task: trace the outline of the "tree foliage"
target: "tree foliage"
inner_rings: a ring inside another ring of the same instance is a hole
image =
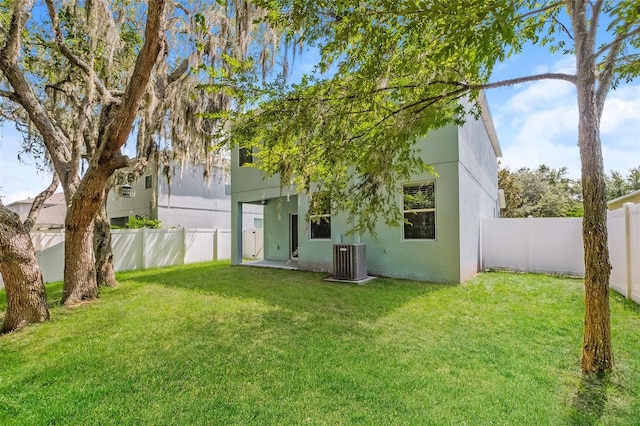
[[[614,170],[605,176],[607,200],[612,200],[623,196],[640,189],[640,166],[631,168],[626,175]]]
[[[567,177],[567,171],[565,167],[557,169],[551,168],[545,165],[541,165],[536,170],[525,167],[512,171],[508,168],[500,168],[498,172],[498,186],[505,191],[506,208],[501,211],[502,216],[514,218],[531,216],[536,217],[559,217],[582,216],[581,189],[578,182]]]

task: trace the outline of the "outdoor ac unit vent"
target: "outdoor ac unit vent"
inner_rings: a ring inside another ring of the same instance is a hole
[[[334,279],[353,281],[358,281],[367,278],[366,251],[366,245],[358,243],[356,244],[334,244],[333,265]]]

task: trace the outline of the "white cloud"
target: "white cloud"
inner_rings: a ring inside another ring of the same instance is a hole
[[[517,112],[520,114],[527,114],[533,111],[555,107],[562,105],[572,106],[576,104],[575,87],[568,82],[557,80],[541,80],[536,82],[525,85],[500,108],[499,111],[508,113]]]
[[[567,167],[570,175],[576,178],[580,176],[580,162],[577,141],[578,114],[575,87],[571,84],[561,81],[546,80],[536,82],[502,91],[496,94],[490,92],[488,95],[496,127],[503,150],[502,163],[514,169],[522,167],[535,168],[541,164],[546,164],[552,167]],[[640,84],[622,86],[609,94],[601,122],[601,137],[605,170],[616,170],[624,172],[633,167],[640,165]],[[550,70],[569,72],[565,69],[571,66],[572,57],[551,65]]]
[[[614,91],[610,92],[605,103],[601,124],[601,133],[608,133],[619,132],[620,128],[629,128],[633,129],[635,124],[635,135],[640,139],[640,85],[626,86]]]

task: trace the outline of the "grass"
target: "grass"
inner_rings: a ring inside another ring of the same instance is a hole
[[[504,425],[625,425],[638,424],[640,417],[640,307],[612,293],[612,331],[617,370],[604,378],[581,378],[579,367],[583,314],[582,281],[541,275],[486,273],[463,285],[438,285],[379,278],[363,286],[323,282],[321,274],[230,266],[224,262],[119,274],[120,287],[104,290],[99,301],[71,309],[53,304],[51,321],[0,338],[0,425],[82,424],[87,425],[301,424]],[[61,284],[48,285],[49,300],[60,300]],[[0,293],[0,309],[5,307],[4,293]]]

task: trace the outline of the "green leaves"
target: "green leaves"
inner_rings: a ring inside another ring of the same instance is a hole
[[[304,76],[300,84],[288,86],[278,79],[258,87],[248,80],[242,81],[243,105],[252,109],[236,119],[230,139],[236,144],[258,150],[260,161],[256,166],[267,176],[279,174],[283,185],[294,183],[309,194],[314,186],[331,193],[334,210],[347,211],[357,230],[370,230],[380,215],[392,224],[400,214],[394,200],[387,199],[410,174],[428,170],[415,151],[415,142],[429,131],[450,123],[461,124],[467,112],[460,102],[468,99],[473,103],[482,85],[488,83],[495,66],[530,43],[546,45],[553,51],[573,52],[572,28],[562,1],[451,0],[353,1],[261,0],[259,4],[269,9],[265,19],[283,30],[288,40],[298,39],[316,47],[320,57],[311,75]],[[610,30],[615,38],[627,33],[620,60],[616,61],[613,83],[634,78],[640,72],[637,10],[632,0],[607,3],[603,11],[611,22]]]

